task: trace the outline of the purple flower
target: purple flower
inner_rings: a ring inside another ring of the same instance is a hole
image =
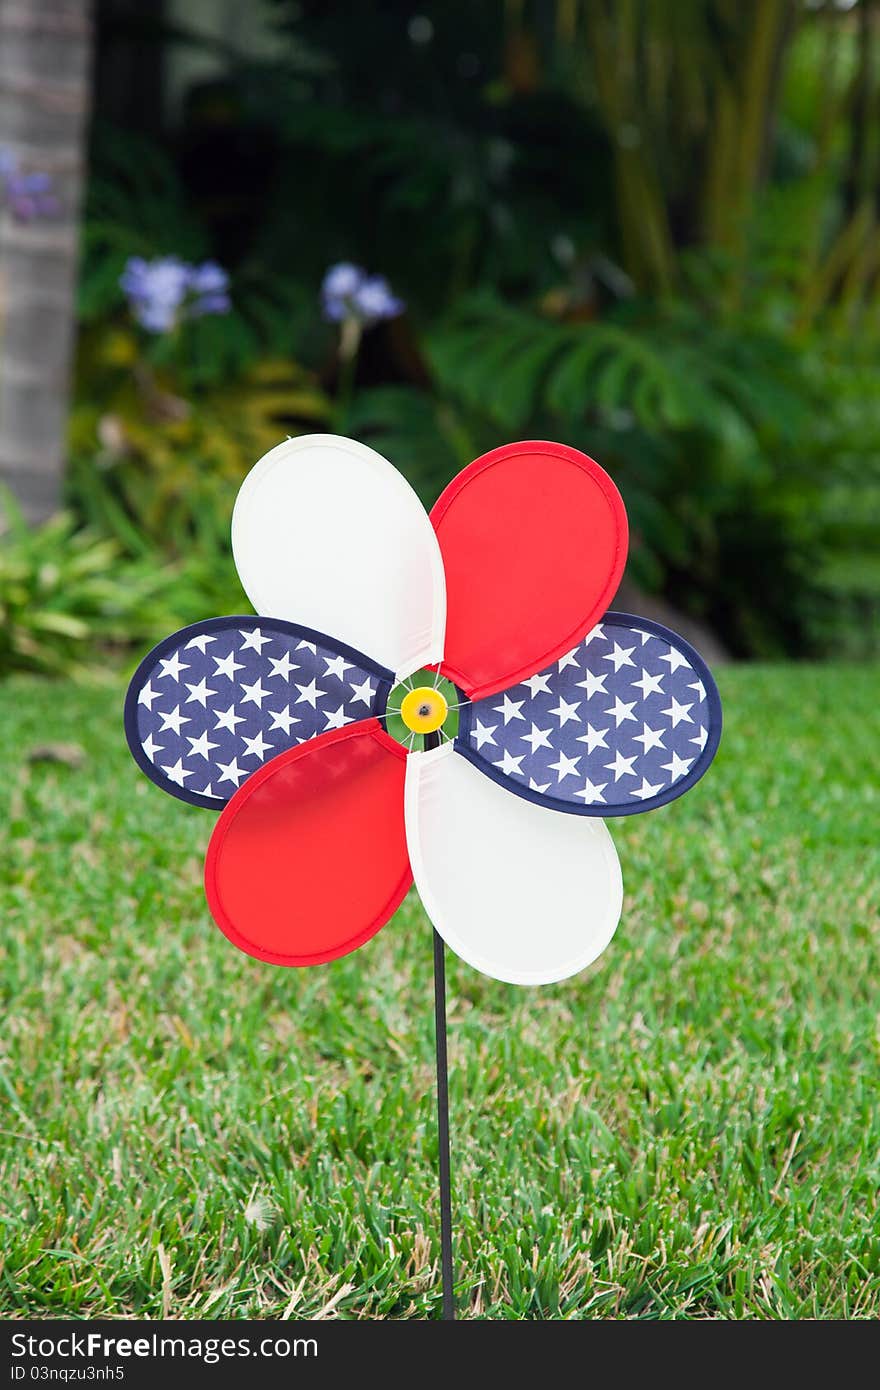
[[[348,262],[340,262],[333,266],[326,272],[321,288],[321,300],[325,318],[332,322],[341,322],[351,315],[351,298],[366,278],[366,272],[360,267]]]
[[[26,192],[34,196],[39,196],[48,192],[51,187],[51,180],[48,174],[40,172],[35,172],[29,174],[13,173],[10,177],[10,181],[14,181],[16,185],[21,191]]]
[[[189,268],[177,257],[170,256],[148,261],[140,257],[132,257],[127,262],[119,283],[129,302],[130,309],[138,323],[150,332],[163,334],[175,326],[178,311],[186,294],[188,284]]]
[[[227,314],[231,308],[231,300],[229,295],[225,293],[218,293],[204,296],[192,302],[188,307],[188,313],[194,317],[217,314]]]
[[[364,280],[352,296],[352,302],[358,315],[367,323],[372,323],[393,318],[401,314],[405,307],[404,301],[393,295],[386,279],[381,276],[373,276]]]
[[[340,262],[333,266],[326,272],[322,285],[322,294],[327,298],[342,299],[351,296],[356,290],[366,277],[366,272],[360,267],[348,262]]]
[[[205,295],[226,293],[229,285],[229,277],[226,271],[215,262],[209,260],[199,266],[191,267],[189,277],[189,287],[196,295]]]
[[[362,267],[346,262],[339,262],[326,272],[321,288],[321,300],[325,318],[332,322],[341,322],[353,318],[365,326],[398,316],[405,308],[404,302],[393,295],[384,277],[369,275]]]
[[[191,268],[189,278],[189,289],[196,297],[188,306],[188,313],[195,317],[214,314],[224,314],[230,311],[231,303],[228,291],[229,279],[228,273],[214,261],[206,261],[202,265]]]
[[[0,148],[0,191],[12,216],[19,222],[29,222],[42,218],[48,218],[57,214],[59,205],[52,189],[52,181],[49,175],[43,172],[23,173],[13,152],[6,148]]]
[[[148,331],[157,334],[169,333],[176,325],[176,313],[174,308],[160,302],[146,301],[135,306],[133,312],[138,323]]]
[[[149,332],[160,334],[169,332],[176,327],[181,316],[198,316],[228,312],[231,304],[228,292],[228,274],[218,265],[210,260],[196,267],[173,255],[148,261],[141,257],[132,257],[127,262],[119,282],[137,322]]]

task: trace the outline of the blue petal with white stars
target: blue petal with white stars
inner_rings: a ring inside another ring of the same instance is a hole
[[[649,810],[681,796],[705,773],[717,749],[721,731],[721,707],[717,687],[704,661],[685,640],[656,622],[613,611],[561,660],[507,691],[463,706],[455,747],[479,769],[515,793],[553,809],[576,814],[611,817]]]
[[[369,717],[383,716],[394,674],[357,651],[310,629],[275,619],[224,616],[181,629],[154,648],[140,664],[129,685],[125,707],[125,732],[133,757],[149,778],[164,790],[187,802],[220,810],[243,782],[264,762],[317,735]]]

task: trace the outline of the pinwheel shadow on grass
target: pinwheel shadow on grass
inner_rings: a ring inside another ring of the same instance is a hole
[[[880,1246],[876,1232],[878,895],[872,781],[876,673],[866,669],[722,670],[727,729],[712,779],[655,815],[612,823],[628,889],[622,924],[609,950],[586,975],[541,991],[504,987],[449,958],[457,1293],[461,1315],[498,1318],[879,1316]],[[137,775],[117,734],[119,689],[97,692],[14,680],[0,689],[2,1029],[0,1033],[0,1316],[435,1317],[439,1298],[430,930],[416,899],[361,952],[319,970],[282,971],[230,951],[205,910],[199,878],[212,818],[174,804]],[[80,768],[27,759],[28,750],[55,739],[82,744]]]

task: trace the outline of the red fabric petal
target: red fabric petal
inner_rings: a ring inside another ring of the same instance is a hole
[[[264,764],[235,794],[219,818],[206,855],[205,888],[212,916],[230,941],[251,956],[279,965],[311,965],[341,957],[362,945],[390,919],[412,883],[404,824],[405,749],[388,735],[376,719],[368,719],[307,741]]]
[[[580,451],[556,443],[533,441],[505,445],[482,456],[462,471],[441,494],[430,515],[439,539],[446,573],[447,609],[445,660],[440,670],[475,699],[491,695],[536,673],[569,651],[599,620],[615,594],[626,562],[628,531],[626,514],[618,489],[601,467]]]

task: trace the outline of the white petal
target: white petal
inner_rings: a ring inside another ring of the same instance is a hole
[[[288,440],[271,450],[250,470],[239,492],[232,517],[232,543],[236,565],[245,590],[257,613],[300,623],[352,646],[402,676],[442,658],[446,610],[445,580],[438,541],[423,506],[403,476],[379,454],[357,441],[334,435],[311,435]]]
[[[618,858],[610,835],[602,820],[567,815],[519,798],[487,778],[449,745],[408,757],[405,804],[408,847],[415,882],[430,919],[449,947],[482,973],[513,984],[541,984],[559,981],[582,970],[602,952],[616,929],[622,906],[622,882]]]

